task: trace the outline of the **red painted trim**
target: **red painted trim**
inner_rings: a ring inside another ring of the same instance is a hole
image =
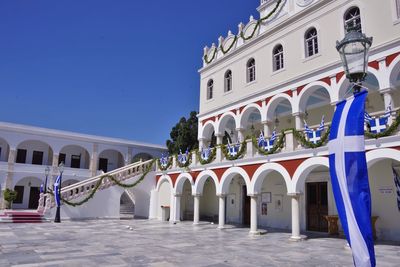
[[[272,97],[271,95],[270,97],[269,97],[265,99],[266,103],[266,106],[268,104]]]
[[[304,85],[302,86],[301,86],[296,89],[297,93],[298,96],[303,89],[304,89],[305,85]]]
[[[395,53],[386,57],[386,66],[388,67],[395,59],[400,53],[400,52],[396,52],[398,53]]]
[[[251,165],[246,165],[241,167],[246,171],[246,173],[249,175],[250,179],[251,180],[253,176],[256,171],[262,164],[253,164]]]
[[[326,83],[330,86],[331,84],[331,79],[328,77],[327,77],[320,79],[321,80],[318,80]]]
[[[344,75],[345,74],[343,70],[342,72],[341,72],[337,74],[336,75],[336,82],[339,83],[339,82]]]
[[[176,174],[171,174],[169,175],[171,178],[173,184],[172,185],[173,188],[175,188],[176,181],[179,175],[179,173],[174,173]]]
[[[156,183],[157,185],[161,177],[161,175],[156,175]]]
[[[293,93],[292,91],[293,90],[289,90],[285,92],[283,92],[289,95],[291,98]]]
[[[291,179],[299,165],[307,159],[308,158],[301,158],[303,159],[286,160],[288,161],[276,162],[278,163],[284,167],[288,172],[291,177]]]
[[[223,114],[218,114],[220,115],[217,115],[218,121],[220,119]]]
[[[256,102],[255,103],[261,107],[262,107],[262,100],[260,100]]]
[[[373,68],[377,70],[379,70],[379,63],[376,61],[371,61],[373,62],[369,62],[368,65],[368,66]]]
[[[215,122],[215,117],[212,117],[205,119],[201,121],[202,125],[203,127],[207,121],[211,121]]]
[[[193,179],[193,182],[195,182],[200,172],[201,171],[194,171],[190,172],[190,173]]]
[[[212,170],[217,176],[217,177],[219,181],[221,180],[222,176],[224,173],[228,168],[221,168]]]
[[[246,106],[243,106],[239,108],[239,114],[241,114],[245,107]]]

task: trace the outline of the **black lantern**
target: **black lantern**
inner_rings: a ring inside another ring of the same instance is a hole
[[[345,71],[346,77],[351,81],[349,82],[358,83],[362,82],[367,74],[369,52],[372,42],[373,37],[366,37],[366,35],[360,32],[357,28],[358,27],[348,28],[348,32],[342,41],[337,41],[336,48],[340,54],[342,62]]]

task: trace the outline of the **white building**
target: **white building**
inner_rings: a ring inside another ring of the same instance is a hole
[[[200,70],[200,105],[198,138],[200,147],[206,147],[215,141],[217,145],[223,144],[224,136],[232,142],[245,140],[247,146],[243,157],[233,161],[226,158],[220,146],[216,148],[216,159],[209,164],[201,165],[197,155],[193,155],[191,165],[187,168],[179,168],[175,160],[169,170],[159,171],[157,178],[157,217],[161,218],[161,206],[171,206],[171,221],[189,220],[211,220],[218,221],[220,229],[229,223],[250,225],[250,231],[255,234],[259,227],[271,227],[292,230],[292,239],[301,239],[300,230],[328,232],[328,223],[324,216],[337,214],[328,168],[328,149],[326,145],[313,149],[301,144],[291,128],[304,131],[303,119],[312,127],[317,127],[323,114],[327,126],[331,121],[335,104],[345,97],[350,85],[344,74],[339,55],[335,48],[336,40],[343,40],[346,30],[344,25],[360,25],[365,35],[374,37],[370,53],[368,75],[364,85],[370,90],[365,109],[372,115],[382,115],[387,107],[391,106],[392,112],[389,123],[393,123],[400,105],[400,0],[372,0],[262,0],[257,10],[263,19],[276,7],[275,13],[261,21],[252,17],[246,24],[240,23],[236,34],[229,30],[227,37],[219,37],[218,43],[204,49],[203,66]],[[399,171],[400,161],[400,136],[398,127],[390,136],[366,140],[367,157],[372,198],[372,214],[377,217],[376,232],[379,239],[400,240],[400,208],[396,202],[397,193],[393,178],[392,167]],[[258,135],[262,129],[266,137],[270,137],[274,128],[279,132],[286,129],[282,148],[269,155],[263,155],[247,136]]]
[[[13,209],[36,209],[38,205],[40,185],[45,183],[45,167],[51,166],[47,186],[52,189],[54,179],[59,173],[57,167],[61,161],[65,163],[62,186],[70,185],[87,179],[103,172],[108,172],[136,161],[159,157],[161,153],[166,151],[165,147],[157,145],[143,143],[120,139],[90,135],[22,125],[0,122],[0,177],[1,193],[6,188],[11,188],[18,192],[17,200],[13,202]],[[146,204],[145,211],[139,215],[147,217],[150,198],[149,192],[155,185],[155,177],[150,177],[147,190],[147,196],[144,196]],[[119,211],[119,201],[122,196],[121,202],[127,201],[128,195],[120,196],[124,193],[123,189],[119,194],[115,209]],[[104,203],[95,203],[101,208]],[[3,194],[0,198],[3,202]]]

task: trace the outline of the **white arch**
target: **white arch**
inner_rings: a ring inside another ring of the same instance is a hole
[[[237,118],[236,114],[235,114],[231,111],[224,113],[218,121],[217,126],[216,134],[222,134],[222,135],[224,134],[223,130],[225,130],[220,128],[225,125],[229,118],[232,118],[233,119],[235,123],[235,127],[234,128],[236,129],[238,125]]]
[[[16,147],[18,149],[23,143],[28,142],[35,142],[43,144],[49,146],[50,150],[51,148],[51,153],[54,153],[54,149],[53,149],[52,145],[51,145],[48,143],[41,140],[35,139],[27,139],[20,141]]]
[[[391,82],[396,78],[392,76],[400,73],[400,55],[398,55],[390,64],[387,70],[388,74],[389,83],[388,83],[391,88],[394,88],[394,84]]]
[[[350,84],[345,74],[341,78],[337,85],[338,90],[337,94],[338,100],[342,100],[344,95],[345,94],[347,89],[350,85]],[[383,78],[379,71],[371,67],[369,67],[368,70],[368,75],[372,74],[377,80],[378,82],[378,89],[382,87],[380,86],[385,82],[381,80],[385,78]]]
[[[368,167],[370,167],[375,163],[381,160],[386,159],[391,159],[400,162],[400,151],[395,149],[389,148],[383,148],[381,149],[377,149],[369,151],[366,154],[366,158]]]
[[[168,182],[170,185],[171,191],[173,188],[173,184],[172,180],[170,176],[166,174],[163,174],[158,181],[157,184],[156,188],[157,192],[159,191],[160,187],[163,182]]]
[[[176,181],[175,186],[173,190],[173,193],[176,194],[182,194],[184,184],[186,180],[190,180],[189,181],[191,185],[192,189],[193,192],[194,181],[193,183],[193,178],[190,174],[185,172],[186,173],[181,173],[178,177]]]
[[[215,122],[210,120],[209,119],[201,128],[201,130],[199,134],[198,133],[199,138],[201,138],[205,139],[210,138],[211,140],[212,130],[215,132],[216,132]],[[205,136],[206,134],[210,136]]]
[[[285,181],[286,186],[287,190],[288,193],[292,193],[291,187],[292,189],[292,183],[290,175],[287,171],[281,164],[275,163],[265,163],[259,167],[253,175],[251,182],[250,189],[251,194],[258,194],[261,192],[261,188],[265,177],[270,173],[274,171],[278,172],[283,178]]]
[[[311,171],[317,167],[322,166],[329,168],[329,161],[328,157],[314,157],[306,160],[299,165],[296,170],[293,176],[292,182],[293,188],[293,193],[298,192],[302,189],[307,177],[310,173]]]
[[[205,170],[201,172],[200,172],[196,179],[194,186],[192,189],[192,194],[195,195],[202,195],[205,182],[207,179],[207,178],[211,177],[211,178],[214,182],[216,190],[218,190],[219,186],[219,181],[217,175],[211,170]]]
[[[330,101],[331,102],[333,101],[334,97],[332,94],[332,89],[330,85],[324,82],[320,81],[316,81],[311,83],[304,87],[298,96],[298,101],[297,105],[298,111],[303,112],[305,112],[305,110],[308,98],[317,90],[321,88],[323,88],[327,91],[329,95]]]
[[[270,121],[273,121],[275,113],[275,110],[279,103],[283,100],[288,100],[291,106],[292,112],[293,113],[297,111],[295,109],[294,111],[293,98],[288,95],[285,93],[279,93],[271,98],[267,105],[266,110],[267,110],[266,119]]]
[[[251,183],[250,178],[247,173],[243,168],[239,167],[231,167],[225,171],[221,178],[221,181],[219,189],[217,189],[217,194],[228,194],[229,192],[229,186],[231,181],[234,177],[235,175],[239,175],[245,180],[246,186],[248,190],[248,194],[249,194],[253,193],[249,191],[249,190]]]
[[[254,109],[258,110],[258,113],[259,111],[261,117],[261,121],[265,121],[266,120],[266,116],[263,114],[262,109],[258,104],[252,103],[248,105],[242,110],[242,111],[238,119],[239,121],[239,128],[245,128],[246,125],[245,124],[248,120],[250,115]]]

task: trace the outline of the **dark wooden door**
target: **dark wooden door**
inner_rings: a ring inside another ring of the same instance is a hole
[[[99,158],[99,168],[97,169],[102,170],[106,173],[108,168],[108,159],[106,158]]]
[[[247,190],[246,186],[243,186],[243,190],[242,188],[243,194],[243,219],[242,221],[243,225],[250,225],[250,198],[251,197],[247,196]]]
[[[38,205],[38,203],[40,196],[40,192],[39,187],[30,187],[29,205],[28,206],[29,209],[37,209]]]
[[[316,182],[314,183],[307,183],[307,226],[307,230],[313,231],[328,232],[328,227],[327,222],[324,216],[328,215],[328,207],[327,186],[327,182]]]

